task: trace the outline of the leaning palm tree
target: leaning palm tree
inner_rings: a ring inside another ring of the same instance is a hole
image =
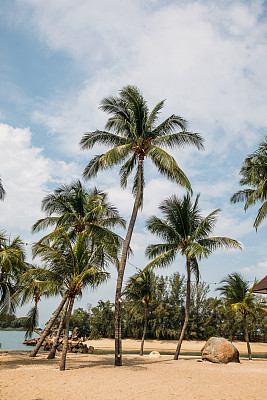
[[[242,315],[245,338],[247,345],[248,357],[250,361],[252,359],[247,324],[247,318],[250,317],[254,318],[255,313],[259,308],[256,300],[257,296],[253,292],[256,282],[250,289],[247,281],[238,273],[229,274],[229,275],[221,281],[222,286],[219,287],[215,290],[219,290],[225,299],[227,304],[231,307],[233,311]]]
[[[27,268],[25,261],[25,252],[24,248],[23,243],[19,237],[17,237],[11,241],[9,236],[7,235],[5,231],[0,231],[0,313],[8,313],[10,309],[14,308],[15,304],[12,300],[12,296],[16,290],[18,286],[21,274],[25,272]]]
[[[159,208],[163,215],[163,219],[156,216],[150,217],[147,221],[147,228],[150,232],[162,239],[165,243],[149,245],[146,250],[146,255],[152,260],[146,268],[155,267],[165,267],[172,264],[178,254],[185,256],[186,260],[187,280],[185,314],[185,318],[175,354],[174,359],[178,359],[180,352],[182,342],[189,319],[190,309],[190,301],[191,271],[195,274],[197,281],[199,280],[199,271],[198,260],[206,258],[215,250],[222,247],[231,248],[241,248],[240,244],[235,240],[225,237],[209,237],[215,226],[216,218],[220,210],[217,209],[204,218],[201,216],[198,204],[199,196],[198,194],[194,203],[188,193],[187,195],[180,199],[174,195],[162,202]]]
[[[1,177],[0,179],[0,200],[4,200],[5,194],[5,192],[4,188],[2,184]]]
[[[246,158],[240,171],[241,177],[240,184],[243,186],[249,186],[249,188],[236,192],[231,198],[230,200],[232,203],[241,202],[246,202],[244,207],[245,211],[251,206],[258,202],[263,203],[258,211],[254,224],[255,229],[257,230],[259,226],[263,221],[266,216],[267,212],[267,135],[264,141],[262,142],[257,150]]]
[[[132,309],[137,308],[141,305],[144,306],[144,325],[143,332],[140,349],[140,356],[143,356],[144,343],[146,335],[147,330],[148,318],[148,311],[152,301],[155,285],[155,277],[154,273],[150,270],[138,270],[138,272],[129,278],[123,293],[124,296],[134,304]]]
[[[64,288],[65,300],[62,305],[60,311],[68,300],[68,307],[66,312],[65,333],[60,369],[65,370],[66,357],[68,345],[69,323],[75,299],[81,296],[85,288],[89,287],[93,288],[106,281],[109,275],[104,270],[108,263],[113,261],[112,257],[105,249],[104,245],[92,246],[92,242],[91,235],[87,232],[78,233],[74,243],[70,238],[67,232],[62,229],[53,232],[49,235],[33,245],[33,253],[34,257],[40,257],[41,261],[44,262],[49,273],[48,275],[53,274],[55,278]],[[47,272],[44,272],[44,281],[46,280]]]
[[[96,241],[98,237],[107,242],[110,242],[112,246],[119,246],[121,242],[121,238],[109,229],[120,227],[125,228],[125,220],[121,218],[117,209],[107,199],[107,194],[94,188],[88,190],[82,186],[80,179],[69,184],[62,185],[53,192],[45,197],[42,202],[42,209],[47,216],[37,221],[33,226],[33,232],[44,230],[51,226],[56,228],[63,227],[67,231],[71,237],[75,237],[77,233],[85,231],[90,232]]]
[[[193,145],[199,149],[203,149],[203,139],[199,134],[188,132],[186,121],[178,115],[172,115],[157,126],[159,114],[163,107],[164,101],[159,102],[150,113],[146,102],[139,89],[134,86],[126,86],[119,92],[119,96],[105,98],[101,101],[100,109],[111,115],[106,124],[106,130],[101,130],[85,133],[81,141],[81,149],[90,149],[97,145],[104,145],[112,147],[105,153],[94,156],[84,170],[84,177],[88,179],[97,175],[98,171],[109,169],[116,165],[123,164],[120,169],[120,182],[122,187],[126,188],[128,178],[133,171],[137,167],[134,178],[132,190],[135,200],[123,247],[117,282],[115,300],[115,365],[122,366],[121,327],[121,311],[120,302],[123,279],[128,252],[138,210],[143,205],[144,173],[144,161],[145,157],[149,158],[157,168],[159,172],[172,181],[191,190],[190,184],[185,174],[179,167],[174,158],[162,148],[166,147],[173,148],[177,146]]]

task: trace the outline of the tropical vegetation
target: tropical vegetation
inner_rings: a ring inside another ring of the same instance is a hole
[[[234,312],[224,296],[220,297],[211,296],[210,286],[204,282],[191,281],[190,314],[184,338],[188,340],[206,341],[213,336],[223,337],[233,340],[245,341],[242,313]],[[146,339],[171,340],[178,340],[183,326],[185,311],[186,278],[183,274],[175,273],[169,276],[156,275],[152,293],[152,301],[148,310],[148,317]],[[78,327],[80,336],[91,339],[114,338],[114,304],[109,301],[99,300],[95,306],[88,305],[86,310],[80,307],[74,310],[70,319],[70,330]],[[144,304],[140,302],[133,308],[133,301],[124,296],[122,303],[122,337],[142,340],[145,314],[144,313]],[[258,306],[255,310],[254,317],[250,314],[247,315],[247,324],[250,341],[267,342],[267,317],[263,317],[260,307],[261,296],[255,296],[255,301]],[[17,318],[13,314],[0,317],[0,328],[17,328],[22,327],[26,330],[26,323],[27,317]],[[61,313],[53,326],[58,326],[63,313]]]
[[[248,188],[237,191],[231,198],[231,203],[241,202],[245,202],[244,209],[246,211],[250,207],[258,202],[262,204],[258,211],[256,218],[253,225],[257,230],[265,218],[267,213],[267,135],[256,151],[248,156],[244,161],[240,172],[241,178],[239,183],[243,186],[248,186]]]
[[[131,173],[135,171],[132,190],[135,200],[123,246],[117,281],[115,300],[115,365],[122,366],[121,327],[121,293],[126,262],[132,235],[138,211],[143,203],[143,194],[145,181],[144,174],[144,161],[146,157],[150,159],[160,173],[170,180],[190,190],[191,186],[188,179],[175,160],[164,148],[182,147],[186,145],[192,145],[199,149],[203,148],[203,138],[198,134],[187,131],[187,122],[181,117],[173,114],[158,125],[159,114],[164,105],[164,100],[160,101],[150,113],[143,95],[136,86],[126,86],[120,90],[117,97],[111,96],[103,99],[100,104],[100,109],[110,115],[104,130],[99,130],[85,133],[81,141],[81,149],[90,149],[97,145],[105,145],[111,147],[107,152],[94,156],[85,168],[83,175],[88,179],[97,175],[99,171],[108,169],[122,164],[119,173],[121,186],[125,188]]]
[[[17,237],[11,240],[9,235],[5,231],[1,230],[0,233],[0,313],[7,313],[11,310],[15,310],[15,304],[12,300],[12,296],[18,288],[20,281],[20,277],[22,273],[26,271],[27,265],[25,262],[25,252],[24,245],[21,239]]]
[[[123,292],[123,296],[130,300],[132,304],[132,311],[141,304],[145,305],[144,306],[144,325],[143,332],[140,349],[140,356],[143,356],[144,343],[146,335],[147,330],[148,318],[148,312],[150,307],[153,300],[154,287],[155,283],[155,277],[154,273],[150,270],[145,270],[143,271],[139,270],[138,272],[128,279],[126,286]]]
[[[198,205],[199,195],[193,200],[193,193],[190,182],[171,153],[166,152],[189,145],[198,150],[203,149],[203,139],[199,134],[188,131],[186,119],[174,114],[160,122],[159,117],[164,105],[163,99],[150,111],[141,91],[136,86],[124,86],[117,95],[104,98],[100,104],[100,109],[109,115],[104,129],[85,133],[80,142],[81,148],[90,150],[97,146],[109,147],[101,154],[92,156],[83,173],[85,179],[96,177],[99,172],[119,166],[120,185],[125,189],[130,178],[134,202],[125,237],[118,235],[127,225],[116,207],[108,201],[108,195],[95,187],[87,188],[78,180],[60,186],[43,199],[41,207],[44,214],[32,227],[33,233],[44,232],[44,236],[32,246],[32,257],[41,262],[39,267],[26,262],[25,245],[19,236],[13,239],[4,230],[0,230],[0,328],[24,328],[28,337],[35,331],[40,337],[30,356],[34,357],[53,328],[57,326],[57,333],[47,358],[54,358],[62,333],[64,338],[60,369],[65,369],[69,338],[69,329],[79,328],[80,335],[91,338],[110,337],[115,338],[115,365],[122,365],[121,337],[141,338],[140,356],[144,354],[144,339],[174,339],[178,341],[174,358],[178,359],[183,339],[205,340],[212,336],[223,336],[232,339],[246,339],[248,355],[251,360],[250,340],[266,340],[267,322],[263,316],[258,297],[253,294],[253,286],[237,273],[230,274],[222,280],[218,289],[221,294],[220,298],[209,297],[209,286],[200,280],[199,261],[208,257],[217,249],[224,248],[241,249],[240,242],[226,237],[211,236],[220,210],[216,209],[203,218]],[[147,221],[146,229],[160,239],[160,243],[148,245],[146,254],[150,261],[144,270],[137,268],[137,272],[123,285],[126,262],[131,252],[130,244],[138,213],[144,204],[145,171],[146,159],[150,161],[164,177],[187,190],[187,195],[180,197],[173,195],[162,202],[159,209],[163,217],[153,215]],[[256,230],[262,224],[267,212],[267,163],[267,135],[256,151],[246,158],[240,171],[241,177],[240,184],[246,188],[235,193],[231,199],[232,204],[243,200],[245,210],[257,203],[261,205],[254,223]],[[105,282],[109,277],[108,267],[112,265],[117,268],[115,303],[100,300],[95,307],[73,309],[76,299]],[[39,322],[38,308],[40,301],[54,295],[59,304],[43,330],[38,329]],[[153,268],[166,267],[174,263],[178,255],[185,259],[186,275],[156,276]],[[26,317],[16,318],[15,312],[18,307],[29,303],[31,307]],[[0,178],[0,200],[4,200],[5,191]]]
[[[250,288],[248,284],[244,279],[239,273],[234,273],[229,275],[221,281],[221,286],[217,288],[221,293],[234,312],[242,315],[245,338],[247,344],[248,356],[250,360],[252,359],[249,338],[247,323],[247,318],[249,316],[255,319],[255,315],[258,310],[259,305],[256,299],[256,295],[252,292],[256,283]]]
[[[91,235],[87,232],[78,233],[74,242],[72,242],[69,236],[63,229],[59,229],[42,239],[33,246],[33,253],[34,257],[39,257],[47,269],[43,271],[43,281],[50,280],[52,275],[53,280],[61,284],[64,289],[63,303],[61,300],[61,307],[57,312],[56,319],[67,301],[68,305],[66,313],[64,342],[60,367],[60,370],[64,370],[68,345],[69,329],[69,323],[75,299],[81,296],[84,290],[88,287],[94,288],[107,280],[109,274],[105,270],[109,262],[113,261],[109,254],[105,250],[104,246],[92,246]],[[36,349],[38,352],[38,347],[32,352],[32,356],[36,356]],[[41,340],[39,340],[38,345],[40,347]]]
[[[199,194],[193,202],[189,193],[181,199],[174,195],[162,202],[159,208],[163,215],[163,219],[156,216],[150,217],[147,221],[147,227],[148,231],[162,239],[164,243],[149,245],[146,250],[146,255],[152,260],[146,268],[157,267],[166,267],[173,263],[177,255],[180,254],[186,258],[187,283],[184,324],[180,336],[175,354],[174,359],[178,360],[182,342],[189,319],[190,309],[191,272],[193,272],[198,282],[199,278],[199,271],[198,260],[206,258],[215,250],[221,248],[232,248],[241,249],[241,245],[235,240],[225,237],[210,236],[215,226],[217,216],[220,210],[215,210],[206,217],[202,217],[198,206]]]

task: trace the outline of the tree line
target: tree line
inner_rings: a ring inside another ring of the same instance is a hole
[[[231,339],[245,341],[245,335],[242,322],[242,313],[235,312],[224,297],[209,297],[210,288],[206,282],[191,283],[191,313],[185,335],[185,340],[208,340],[211,336],[224,337]],[[175,273],[170,276],[155,276],[155,281],[151,293],[151,301],[148,310],[148,318],[146,338],[162,340],[178,340],[181,331],[185,315],[185,295],[186,289],[185,276]],[[70,322],[71,329],[78,327],[81,336],[85,336],[90,339],[109,338],[114,338],[114,304],[109,301],[100,300],[97,305],[93,307],[89,305],[87,311],[80,307],[74,310]],[[122,338],[142,339],[145,321],[145,302],[139,299],[124,295],[122,305]],[[267,320],[262,317],[261,302],[260,298],[255,298],[255,304],[253,310],[248,317],[248,332],[251,341],[260,341],[265,342],[267,338]],[[126,286],[131,282],[131,277]]]
[[[111,96],[102,100],[99,108],[110,115],[104,130],[84,133],[81,142],[81,149],[91,149],[97,145],[109,146],[109,151],[94,156],[85,168],[83,176],[90,180],[101,171],[120,165],[120,182],[122,187],[126,187],[130,175],[134,172],[132,193],[134,197],[133,210],[128,224],[119,214],[117,208],[108,201],[107,194],[96,189],[87,190],[79,180],[59,187],[43,199],[42,208],[46,216],[34,224],[33,232],[46,230],[45,236],[32,246],[33,259],[41,260],[42,266],[26,264],[23,244],[20,238],[11,239],[5,232],[1,231],[0,246],[1,277],[0,282],[0,313],[33,300],[33,305],[28,315],[28,334],[35,330],[38,320],[38,303],[42,297],[61,295],[61,300],[51,319],[47,324],[31,356],[35,356],[56,320],[60,315],[59,330],[66,329],[60,369],[65,369],[69,327],[75,299],[81,297],[86,286],[95,287],[109,278],[108,266],[115,265],[118,271],[114,310],[115,365],[122,366],[122,350],[121,335],[125,313],[124,296],[132,297],[129,290],[124,293],[123,284],[126,262],[131,252],[130,243],[137,215],[143,204],[143,194],[145,187],[144,163],[146,158],[150,159],[160,174],[186,189],[188,193],[180,198],[172,195],[161,203],[159,209],[160,215],[150,216],[146,225],[148,230],[159,238],[160,243],[148,246],[145,253],[151,262],[133,279],[141,291],[142,281],[153,269],[170,265],[179,253],[184,256],[186,269],[184,311],[175,358],[178,359],[183,338],[187,336],[190,323],[190,309],[193,286],[191,274],[199,281],[199,261],[206,258],[215,250],[222,247],[240,249],[241,245],[237,240],[226,237],[213,237],[212,233],[220,210],[218,208],[204,218],[198,206],[199,194],[194,198],[190,182],[175,160],[165,149],[190,145],[200,150],[204,148],[204,140],[199,134],[188,131],[187,123],[182,117],[173,114],[158,125],[158,120],[165,101],[159,102],[150,112],[141,91],[133,86],[125,86],[117,97]],[[266,214],[266,140],[256,152],[245,160],[241,173],[241,185],[250,185],[249,189],[242,190],[233,195],[232,202],[246,200],[245,209],[259,200],[263,203],[255,220],[255,229],[259,226]],[[238,291],[231,297],[231,291],[227,291],[231,285],[230,277],[226,278],[224,293],[232,307],[238,308],[242,315],[247,339],[247,318],[254,300],[251,290],[243,285],[244,281],[233,275]],[[143,340],[151,328],[148,316],[151,312],[149,299],[142,298],[145,305]],[[240,308],[236,299],[240,293],[246,293],[249,301]],[[115,233],[118,228],[128,228],[124,238]],[[163,318],[160,332],[166,332],[167,327],[169,323]],[[3,200],[5,191],[0,181],[0,196]],[[53,352],[58,344],[56,339]]]

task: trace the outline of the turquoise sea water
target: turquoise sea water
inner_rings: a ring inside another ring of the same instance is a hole
[[[0,330],[0,350],[30,350],[33,348],[31,347],[23,344],[25,335],[25,331],[16,331]],[[34,337],[38,336],[35,334],[33,334],[33,338]]]

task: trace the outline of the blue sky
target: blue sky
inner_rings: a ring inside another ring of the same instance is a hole
[[[124,85],[133,84],[141,89],[151,108],[162,99],[166,99],[162,119],[174,113],[187,119],[191,131],[200,133],[205,139],[205,151],[199,152],[191,148],[175,149],[172,153],[189,178],[195,194],[201,192],[200,205],[204,215],[217,208],[222,209],[215,233],[242,241],[244,251],[218,252],[200,263],[201,279],[211,283],[211,294],[215,294],[213,283],[218,282],[229,273],[240,271],[247,280],[264,277],[267,269],[266,221],[256,233],[252,226],[257,207],[244,213],[242,204],[230,205],[229,198],[239,187],[239,172],[243,159],[255,149],[266,134],[267,106],[267,46],[266,1],[208,1],[113,0],[109,1],[73,0],[4,0],[0,6],[0,174],[7,193],[5,201],[0,203],[0,225],[14,237],[19,234],[29,244],[39,237],[31,235],[31,225],[42,216],[40,206],[43,197],[61,184],[81,177],[83,169],[90,159],[98,150],[80,151],[79,142],[84,132],[103,128],[107,117],[98,107],[103,96],[116,95]],[[134,255],[130,262],[140,268],[146,266],[144,251],[147,244],[155,241],[145,229],[145,218],[157,213],[159,203],[173,193],[184,195],[184,190],[166,180],[146,161],[146,177],[145,206],[138,218],[132,244]],[[86,184],[108,191],[110,200],[117,206],[124,217],[129,218],[133,201],[130,187],[123,191],[119,188],[119,179],[116,169],[102,174]],[[76,306],[86,307],[88,303],[96,304],[99,299],[113,299],[116,281],[113,270],[110,282],[93,293],[88,292]],[[175,271],[184,272],[184,259],[177,258],[175,265],[158,273],[170,274]],[[55,299],[50,299],[48,308],[44,300],[40,310],[40,317],[43,322],[55,304]],[[126,277],[135,272],[135,268],[128,263]],[[31,246],[27,246],[29,261]],[[18,314],[26,314],[23,308]]]

